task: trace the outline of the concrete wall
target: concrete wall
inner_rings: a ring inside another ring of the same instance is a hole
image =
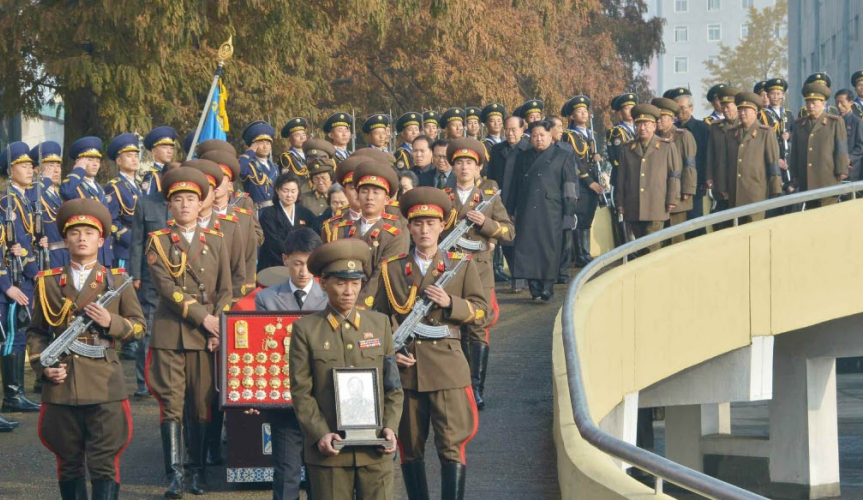
[[[678,372],[712,358],[750,344],[753,336],[776,335],[863,312],[861,268],[857,249],[863,247],[863,199],[725,230],[676,245],[612,270],[588,283],[576,299],[575,310],[576,337],[582,357],[586,390],[593,419],[598,422],[624,400],[624,395],[639,391]],[[554,356],[556,410],[555,431],[558,443],[559,475],[564,498],[630,498],[645,493],[604,455],[582,441],[572,420],[559,327],[555,331]],[[600,488],[604,494],[581,496],[573,493]]]

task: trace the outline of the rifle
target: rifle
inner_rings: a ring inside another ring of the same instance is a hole
[[[42,247],[39,243],[42,238],[46,236],[45,232],[43,216],[42,191],[43,187],[42,160],[42,143],[40,142],[38,149],[38,153],[39,169],[36,178],[36,198],[33,222],[33,233],[36,243],[36,247],[35,251],[37,263],[40,271],[43,271],[49,268],[49,251],[47,247]]]
[[[410,340],[418,335],[425,338],[438,339],[446,338],[449,334],[449,327],[444,325],[432,326],[421,323],[421,320],[427,316],[435,304],[429,297],[425,296],[417,301],[406,318],[401,323],[393,335],[394,346],[396,351],[402,351]],[[463,258],[453,268],[445,271],[433,285],[443,288],[452,280],[461,268],[469,259]]]
[[[353,106],[351,109],[351,120],[352,118],[351,127],[351,153],[356,152],[356,138],[355,117],[356,115]]]
[[[79,342],[77,338],[87,332],[94,322],[92,318],[83,313],[76,316],[63,333],[56,337],[40,355],[40,363],[45,367],[51,367],[56,365],[60,357],[67,354],[73,353],[90,358],[105,358],[108,348],[104,346],[93,346]],[[119,297],[123,290],[132,283],[131,277],[124,273],[125,280],[116,290],[111,288],[101,297],[95,303],[105,307]]]
[[[589,122],[588,134],[590,139],[590,148],[594,154],[598,154],[598,149],[592,124],[593,120],[593,115],[591,115]],[[596,172],[597,177],[599,180],[602,173],[602,166],[600,161],[595,161],[594,165]],[[602,197],[604,206],[609,206],[609,200],[606,193],[606,191],[603,187]],[[589,157],[591,154],[589,150]]]
[[[780,137],[782,141],[783,147],[783,159],[786,163],[786,167],[788,161],[790,144],[789,146],[789,140],[785,138],[784,135],[787,130],[787,114],[783,110],[781,121],[781,128]],[[786,168],[783,172],[784,183],[786,184],[786,188],[791,182],[791,176],[790,169]]]
[[[456,245],[470,251],[479,251],[484,250],[485,244],[481,241],[468,240],[462,237],[476,224],[465,217],[453,228],[444,240],[440,243],[440,247],[443,252],[448,252]],[[495,199],[500,196],[501,191],[499,188],[492,196],[477,205],[473,210],[481,211],[494,202]]]
[[[5,208],[6,250],[6,256],[12,285],[20,288],[22,282],[23,270],[23,263],[20,256],[15,256],[12,252],[12,247],[18,244],[18,240],[14,221],[16,216],[13,206],[14,202],[12,190],[11,174],[7,181],[7,203]],[[11,169],[11,150],[8,150],[7,159]]]

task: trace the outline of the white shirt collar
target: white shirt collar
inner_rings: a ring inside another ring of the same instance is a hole
[[[98,264],[98,258],[90,263],[82,264],[70,261],[70,267],[72,275],[72,282],[77,291],[81,292],[84,284],[93,270]]]
[[[425,276],[429,267],[434,260],[435,255],[437,254],[437,249],[434,253],[427,257],[421,252],[415,248],[414,252],[414,256],[417,263],[423,276]]]
[[[305,293],[305,297],[308,297],[312,288],[314,283],[313,279],[309,281],[309,282],[305,287],[301,288],[296,287],[296,286],[290,278],[289,281],[289,287],[292,294],[298,290],[303,290]]]
[[[293,226],[296,212],[296,204],[292,205],[291,208],[291,212],[289,213],[287,208],[280,202],[279,201],[279,205],[290,222]]]

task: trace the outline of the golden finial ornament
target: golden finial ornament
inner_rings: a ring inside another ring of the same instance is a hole
[[[228,40],[220,46],[218,52],[219,64],[222,65],[228,60],[232,57],[234,50],[232,43],[232,34]]]

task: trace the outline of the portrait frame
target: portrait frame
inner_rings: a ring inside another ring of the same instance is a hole
[[[335,396],[335,403],[337,422],[337,429],[341,431],[371,429],[378,430],[382,428],[382,416],[380,412],[379,374],[377,367],[341,367],[333,369],[333,380]],[[360,410],[374,421],[367,423],[351,423],[356,419],[348,414],[353,410],[347,406],[352,395],[344,389],[354,380],[362,381],[362,395],[367,397],[363,398],[363,405],[368,406]]]

